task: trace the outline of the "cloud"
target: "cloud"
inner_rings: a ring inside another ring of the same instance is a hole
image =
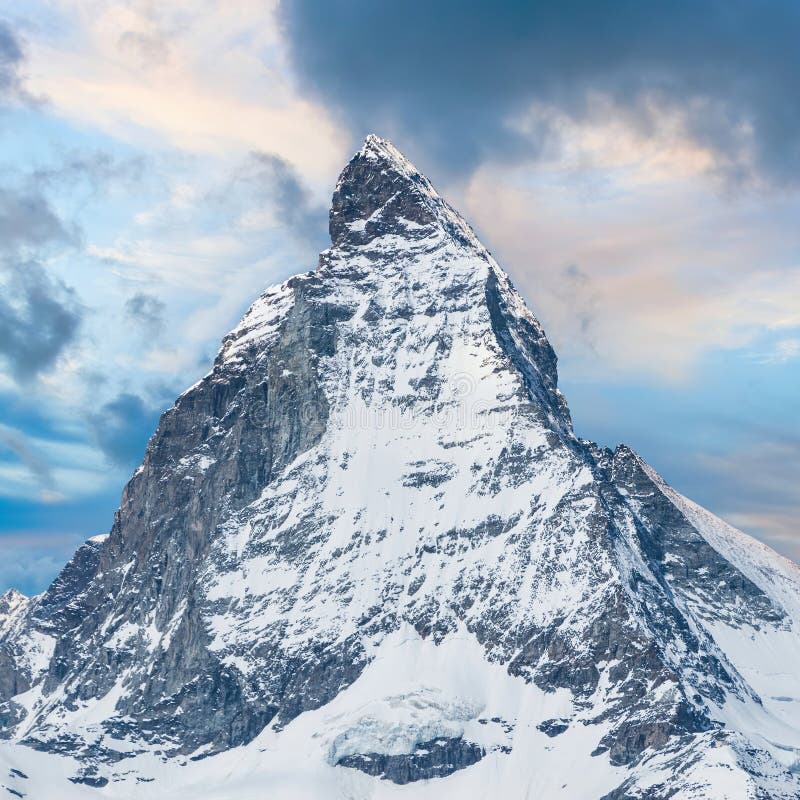
[[[556,291],[560,296],[562,301],[569,304],[574,321],[577,326],[580,337],[586,346],[592,351],[596,353],[596,329],[599,323],[599,319],[597,307],[599,300],[599,295],[590,276],[575,264],[570,264],[561,271],[561,279],[557,285]]]
[[[317,200],[297,170],[288,160],[264,151],[238,156],[233,163],[213,161],[211,168],[197,156],[177,160],[154,204],[137,213],[131,225],[111,239],[89,244],[86,254],[125,283],[127,299],[123,299],[125,319],[150,334],[164,333],[168,315],[169,335],[148,343],[148,348],[130,347],[130,329],[122,341],[103,341],[105,361],[129,377],[116,386],[132,387],[149,374],[168,376],[171,382],[196,381],[198,352],[216,351],[219,341],[266,285],[315,266],[318,252],[329,244],[327,236],[327,210]],[[89,337],[97,320],[93,317],[86,330]],[[125,336],[127,331],[119,330],[116,336]],[[86,355],[94,360],[97,352]]]
[[[33,260],[14,264],[0,299],[0,356],[4,357],[17,381],[26,381],[52,366],[67,346],[75,340],[82,317],[82,309],[73,290],[60,281],[50,278],[41,266]]]
[[[75,240],[76,232],[68,230],[45,197],[34,188],[14,189],[0,186],[0,300],[0,356],[4,357],[16,379],[26,381],[52,366],[63,351],[75,339],[82,316],[82,309],[73,290],[60,281],[49,276],[37,258],[52,247],[69,245]]]
[[[255,150],[277,152],[302,168],[304,174],[331,181],[344,155],[346,138],[324,108],[300,95],[285,65],[285,55],[273,14],[274,3],[255,0],[224,4],[204,3],[200,13],[195,3],[164,3],[110,4],[102,0],[87,0],[81,4],[61,3],[63,35],[56,39],[43,32],[29,42],[28,57],[31,89],[44,95],[61,116],[98,128],[120,139],[151,145],[155,136],[183,150],[226,158]]]
[[[75,533],[44,533],[40,531],[19,531],[0,535],[0,596],[7,589],[13,587],[30,596],[42,591],[57,575],[82,542],[84,537]]]
[[[726,453],[712,453],[700,452],[697,456],[698,465],[707,476],[705,490],[722,517],[743,530],[757,536],[778,550],[800,562],[800,499],[797,494],[797,487],[800,482],[800,438],[784,433],[777,435],[756,427],[749,432],[753,440],[748,444]]]
[[[53,165],[36,167],[25,173],[14,170],[6,172],[6,184],[0,187],[0,342],[0,356],[7,362],[10,372],[17,381],[25,382],[52,368],[61,355],[76,341],[85,311],[75,290],[49,272],[44,266],[52,255],[63,256],[65,252],[78,246],[82,237],[77,223],[66,223],[49,198],[63,189],[72,195],[78,183],[87,185],[93,190],[139,179],[144,167],[144,159],[134,158],[120,161],[101,151],[85,153],[72,153]]]
[[[784,364],[790,361],[800,358],[800,339],[796,338],[785,338],[776,342],[769,353],[762,355],[758,359],[761,363],[772,364]]]
[[[23,53],[15,35],[6,22],[0,20],[0,98],[18,97],[25,94],[21,84],[19,69],[23,61]]]
[[[268,203],[275,223],[285,229],[316,253],[327,246],[327,209],[314,201],[312,194],[302,180],[294,166],[286,160],[275,154],[263,152],[253,152],[235,177],[234,183],[251,191],[260,204]],[[229,202],[231,196],[227,193],[224,202]],[[249,201],[246,191],[243,200]],[[260,222],[257,216],[254,222]]]
[[[131,185],[141,180],[147,166],[147,160],[142,156],[119,159],[101,150],[66,153],[58,163],[48,166],[41,166],[32,170],[29,176],[29,183],[41,191],[48,189],[72,189],[78,184],[85,183],[94,191],[105,188]]]
[[[86,366],[87,351],[80,347],[87,309],[75,289],[59,278],[56,271],[68,258],[74,280],[80,278],[82,232],[75,211],[65,217],[62,210],[84,205],[87,185],[92,195],[97,189],[115,188],[139,178],[144,162],[139,158],[120,160],[97,150],[67,153],[59,160],[22,170],[18,168],[6,169],[0,189],[0,358],[4,390],[32,412],[18,429],[0,425],[0,449],[9,450],[16,456],[0,461],[2,496],[45,504],[64,501],[66,496],[89,495],[109,479],[108,463],[96,448],[78,446],[78,440],[89,435],[81,423],[86,414],[81,407],[85,396],[95,398],[98,394]],[[155,299],[132,307],[153,323],[159,308]],[[58,420],[42,437],[36,414],[44,412]],[[90,283],[88,288],[92,305],[99,305]]]
[[[137,464],[143,456],[146,444],[156,427],[160,411],[148,406],[138,394],[123,392],[88,416],[90,427],[97,443],[109,461],[116,466],[129,468]]]
[[[36,188],[25,188],[20,190],[7,187],[0,187],[0,250],[6,253],[14,252],[21,248],[36,248],[55,243],[68,243],[74,240],[75,233],[67,230],[64,224],[43,194]]]
[[[144,68],[166,64],[169,58],[169,47],[165,38],[155,33],[128,30],[122,33],[119,37],[118,42],[121,49],[132,53]]]
[[[166,190],[152,206],[136,214],[132,225],[109,242],[88,244],[87,254],[106,265],[123,280],[143,287],[158,285],[158,294],[167,301],[173,314],[177,307],[185,308],[200,295],[227,299],[222,324],[234,324],[233,313],[238,315],[269,280],[276,281],[315,265],[319,251],[329,245],[327,230],[327,207],[319,202],[294,165],[275,154],[258,151],[236,159],[235,163],[214,163],[214,168],[203,172],[199,158],[193,157],[166,180]],[[128,308],[135,316],[145,310],[142,298],[135,299]],[[207,339],[211,329],[223,334],[218,314],[215,325],[204,325],[203,336]]]
[[[156,336],[162,332],[165,324],[164,318],[165,304],[156,297],[145,292],[137,292],[125,302],[126,315],[142,327],[147,332]]]
[[[644,183],[638,170],[627,165],[613,170],[594,167],[585,173],[588,181],[601,174],[605,181],[587,193],[584,185],[568,179],[556,165],[529,165],[512,169],[485,165],[471,176],[460,206],[476,226],[541,319],[561,359],[572,359],[573,372],[599,380],[658,381],[683,384],[697,377],[697,368],[711,351],[752,348],[766,340],[795,338],[792,329],[800,326],[800,309],[795,299],[800,288],[800,267],[795,262],[796,238],[792,221],[800,210],[796,197],[783,193],[725,204],[701,181],[687,180],[685,176]]]
[[[374,128],[414,143],[454,170],[469,170],[486,158],[514,159],[547,151],[558,137],[558,116],[586,122],[612,108],[632,126],[647,134],[656,134],[666,115],[679,117],[684,135],[715,153],[715,168],[731,176],[755,173],[777,184],[800,184],[800,108],[795,81],[800,67],[800,7],[792,0],[768,0],[762,3],[722,3],[711,0],[599,3],[589,0],[494,3],[485,0],[467,5],[455,0],[437,2],[377,3],[360,0],[320,4],[311,0],[283,0],[280,9],[294,67],[307,89],[339,112],[341,120],[359,134]],[[539,109],[533,128],[518,125],[532,108]]]
[[[0,447],[4,447],[14,453],[19,460],[29,471],[39,485],[42,492],[47,496],[52,496],[54,489],[54,480],[52,472],[47,462],[36,453],[22,433],[14,429],[0,423]]]

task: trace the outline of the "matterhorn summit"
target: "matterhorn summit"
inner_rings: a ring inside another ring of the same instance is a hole
[[[331,245],[314,269],[264,291],[224,340],[212,370],[165,411],[123,496],[108,536],[88,539],[46,592],[31,599],[12,592],[0,599],[0,783],[12,797],[326,800],[541,798],[570,800],[800,798],[800,569],[675,492],[629,447],[607,450],[577,437],[557,381],[556,357],[539,323],[467,223],[390,143],[370,135],[336,183],[330,214]]]

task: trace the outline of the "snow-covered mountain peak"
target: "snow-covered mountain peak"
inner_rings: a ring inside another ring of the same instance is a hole
[[[19,609],[26,605],[29,599],[15,588],[10,588],[0,598],[0,629],[2,629],[8,620],[19,611]]]
[[[20,591],[12,587],[5,592],[0,599],[0,608],[7,608],[16,605],[21,601],[23,601],[27,598]]]
[[[410,175],[418,174],[419,170],[389,141],[371,132],[366,137],[360,149],[357,154],[371,160],[382,162]]]
[[[281,798],[428,798],[561,797],[570,800],[796,799],[800,794],[800,670],[800,583],[796,569],[674,492],[634,451],[622,445],[613,451],[576,438],[557,381],[556,357],[540,324],[469,226],[391,144],[371,135],[341,173],[330,214],[332,243],[318,267],[265,291],[225,340],[212,369],[166,411],[123,495],[110,535],[88,540],[41,597],[20,601],[0,629],[0,733],[13,741],[0,747],[12,794],[83,799],[86,784],[111,797],[260,797],[265,786]]]

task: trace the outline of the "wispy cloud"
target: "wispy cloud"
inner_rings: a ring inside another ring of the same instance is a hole
[[[796,239],[785,223],[800,207],[793,195],[779,195],[746,203],[721,203],[707,187],[685,175],[643,183],[637,164],[625,164],[617,168],[586,166],[584,177],[601,174],[606,182],[587,191],[585,182],[569,180],[558,168],[501,169],[490,164],[475,173],[464,189],[463,207],[515,278],[562,355],[579,359],[582,369],[598,377],[642,375],[651,380],[688,383],[696,378],[696,369],[706,354],[717,349],[744,349],[754,346],[765,334],[800,325],[800,267],[791,261]],[[773,264],[764,263],[763,251],[772,253]],[[790,355],[792,345],[787,343],[778,355]]]
[[[133,295],[125,301],[125,312],[129,319],[142,326],[146,333],[156,337],[163,331],[165,324],[164,314],[166,306],[163,302],[153,295],[140,291]]]
[[[55,577],[83,540],[82,536],[71,533],[56,533],[33,530],[4,535],[0,535],[0,587],[14,587],[29,596],[40,591]]]
[[[32,446],[25,435],[21,432],[0,423],[0,449],[5,448],[13,453],[30,473],[39,486],[40,490],[40,495],[44,500],[53,499],[56,495],[54,478],[50,466],[46,461]]]
[[[768,353],[762,354],[757,358],[763,363],[772,364],[784,364],[790,361],[800,358],[800,338],[785,338],[776,342]]]
[[[107,463],[100,452],[84,441],[78,441],[73,438],[59,438],[55,435],[41,436],[4,426],[0,432],[0,474],[0,497],[42,502],[48,504],[57,504],[69,499],[89,497],[106,487],[110,477]]]
[[[180,2],[159,5],[126,3],[112,5],[96,0],[79,4],[64,0],[54,5],[61,10],[60,25],[71,33],[53,42],[40,38],[30,43],[31,86],[46,95],[56,111],[84,124],[90,123],[119,138],[141,144],[151,142],[153,137],[189,151],[222,155],[253,150],[273,152],[302,167],[304,174],[331,180],[346,149],[346,138],[322,106],[299,95],[286,71],[283,45],[270,3],[251,1],[228,4],[204,3],[201,11],[196,3]]]

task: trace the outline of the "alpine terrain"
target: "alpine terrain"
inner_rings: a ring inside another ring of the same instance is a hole
[[[468,225],[390,143],[371,135],[338,178],[330,212],[331,247],[320,255],[318,268],[265,291],[224,341],[211,371],[167,409],[124,493],[109,535],[88,540],[43,595],[27,599],[12,590],[0,602],[0,792],[28,798],[422,799],[563,798],[568,800],[800,798],[800,569],[675,492],[629,447],[607,450],[577,437],[557,382],[556,357],[539,323]]]

